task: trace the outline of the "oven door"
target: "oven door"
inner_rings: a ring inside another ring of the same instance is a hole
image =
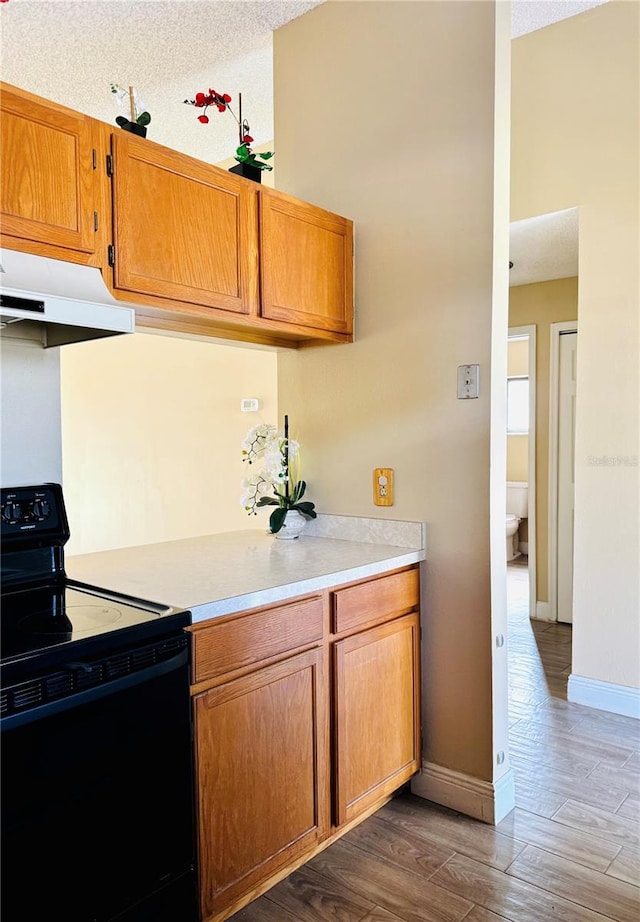
[[[148,666],[130,650],[126,654],[139,664],[130,674],[111,678],[92,688],[2,721],[2,914],[4,922],[38,922],[56,917],[69,922],[104,922],[117,919],[123,922],[192,922],[197,919],[192,778],[192,739],[187,646],[167,660]],[[68,668],[81,670],[87,666],[77,662]]]

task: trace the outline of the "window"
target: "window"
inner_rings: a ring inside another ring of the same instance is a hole
[[[528,434],[529,430],[529,378],[525,376],[509,377],[507,381],[507,434]]]

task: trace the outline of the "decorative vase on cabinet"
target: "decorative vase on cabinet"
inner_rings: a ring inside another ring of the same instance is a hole
[[[241,162],[230,168],[228,171],[261,184],[262,169],[250,163]]]
[[[291,509],[287,511],[283,524],[280,529],[275,533],[275,537],[279,539],[292,539],[297,538],[304,528],[306,523],[306,517],[296,509]]]
[[[128,120],[123,117],[119,117],[116,121],[122,129],[128,131],[141,137],[146,137],[147,131],[146,125],[133,121]]]

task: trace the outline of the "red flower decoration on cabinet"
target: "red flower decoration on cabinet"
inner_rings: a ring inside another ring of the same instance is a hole
[[[248,163],[262,170],[271,170],[272,166],[265,162],[273,156],[273,152],[264,152],[257,155],[251,150],[250,144],[254,142],[254,138],[250,134],[250,127],[248,121],[242,118],[242,95],[238,94],[239,113],[237,117],[231,106],[232,98],[228,93],[219,93],[210,87],[207,92],[196,92],[194,99],[185,99],[184,103],[204,110],[202,114],[198,115],[198,121],[203,124],[209,124],[209,118],[206,112],[209,107],[214,106],[221,112],[229,111],[236,122],[238,126],[239,145],[236,150],[235,159],[240,163]]]

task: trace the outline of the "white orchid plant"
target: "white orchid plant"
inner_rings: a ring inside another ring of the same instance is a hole
[[[261,467],[252,471],[242,482],[243,492],[241,502],[248,515],[256,515],[259,507],[276,506],[269,518],[269,531],[275,534],[282,528],[288,511],[296,510],[308,518],[316,518],[314,503],[301,500],[306,490],[306,482],[299,478],[300,447],[298,442],[289,438],[288,429],[288,417],[284,416],[284,432],[269,424],[260,424],[249,430],[242,445],[242,460],[252,467],[261,463]]]

